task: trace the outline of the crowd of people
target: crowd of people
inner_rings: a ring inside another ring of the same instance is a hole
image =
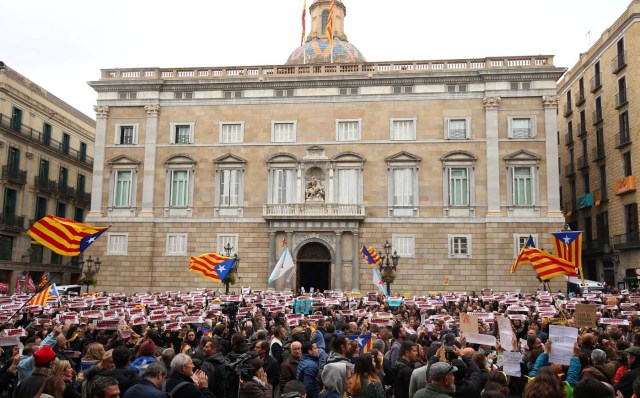
[[[327,292],[297,297],[289,292],[249,291],[236,295],[222,295],[212,290],[202,289],[192,292],[139,293],[131,296],[120,293],[60,296],[43,307],[26,305],[27,295],[0,296],[1,344],[0,392],[4,397],[107,398],[165,397],[322,398],[447,398],[495,398],[518,397],[531,398],[640,397],[640,295],[628,291],[566,296],[562,293],[480,292],[458,292],[430,296],[388,297],[374,293]],[[583,312],[585,304],[595,312],[592,326],[582,325],[586,318],[575,312],[578,305]],[[557,336],[558,325],[566,335]]]

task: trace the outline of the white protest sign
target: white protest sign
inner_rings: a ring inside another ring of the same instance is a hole
[[[503,370],[506,375],[511,376],[517,377],[521,377],[521,370],[520,363],[522,359],[522,354],[519,352],[503,351]]]
[[[573,355],[573,348],[574,344],[577,340],[578,332],[577,328],[555,325],[549,325],[549,339],[552,343],[549,355],[549,362],[570,365],[570,360]]]

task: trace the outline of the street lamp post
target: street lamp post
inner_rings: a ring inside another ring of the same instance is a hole
[[[233,258],[234,256],[234,261],[232,266],[227,275],[223,281],[225,285],[225,294],[229,294],[229,287],[231,280],[232,274],[237,274],[237,270],[240,259],[237,253],[234,253]],[[231,257],[231,252],[233,248],[229,242],[222,248],[226,251],[225,252],[226,257]]]
[[[95,260],[90,256],[86,261],[82,258],[78,261],[78,265],[82,268],[83,277],[82,284],[86,285],[86,292],[88,295],[89,286],[94,285],[95,281],[95,275],[99,274],[102,262],[98,256]]]
[[[381,256],[381,260],[379,264],[379,269],[381,276],[382,281],[386,283],[387,287],[387,291],[390,296],[391,292],[390,286],[395,280],[398,263],[400,257],[395,250],[392,255],[391,252],[392,246],[387,240],[383,246],[384,250],[384,255]]]

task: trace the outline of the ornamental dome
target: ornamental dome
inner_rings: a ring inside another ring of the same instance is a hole
[[[311,18],[311,30],[304,43],[294,51],[289,57],[286,64],[303,64],[328,63],[332,62],[337,63],[357,63],[366,62],[365,58],[359,50],[349,42],[344,31],[344,19],[346,15],[346,8],[341,0],[335,0],[334,5],[333,14],[330,13],[331,0],[315,0],[309,9]],[[331,28],[333,39],[333,47],[329,43],[329,39],[327,33],[327,26],[329,23],[329,15],[333,15],[331,22]]]
[[[327,39],[323,39],[315,38],[307,42],[295,50],[289,57],[286,64],[304,64],[327,63],[331,62],[331,50],[333,53],[333,63],[357,63],[366,62],[365,58],[359,50],[353,45],[347,41],[343,41],[334,37],[333,48],[333,52]]]

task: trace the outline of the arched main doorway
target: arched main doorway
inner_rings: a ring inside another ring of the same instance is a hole
[[[331,255],[328,249],[323,244],[315,242],[311,242],[304,245],[299,251],[297,257],[296,287],[298,292],[302,286],[308,293],[312,287],[317,291],[330,290],[331,264]]]

